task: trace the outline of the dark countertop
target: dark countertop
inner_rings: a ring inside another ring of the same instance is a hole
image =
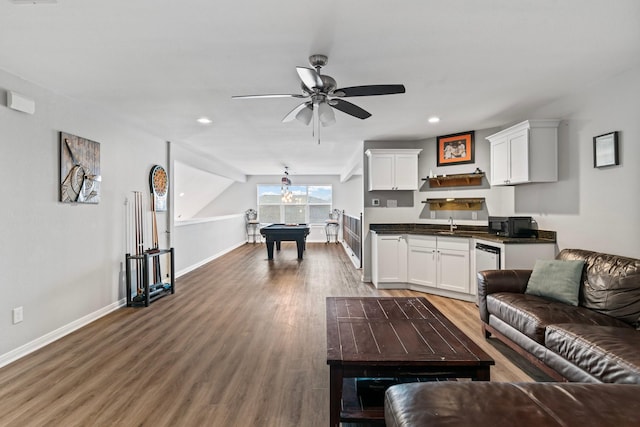
[[[380,234],[402,234],[425,235],[459,237],[480,239],[505,244],[547,244],[556,242],[556,231],[538,230],[538,237],[524,238],[511,238],[489,234],[486,226],[474,226],[458,225],[454,233],[449,234],[449,226],[445,225],[401,223],[399,224],[370,224],[370,230]]]

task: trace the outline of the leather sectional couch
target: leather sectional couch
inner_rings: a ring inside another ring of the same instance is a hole
[[[640,383],[640,260],[631,258],[577,249],[564,249],[555,259],[568,261],[583,260],[584,265],[579,286],[579,303],[575,306],[540,296],[525,293],[531,274],[531,270],[490,270],[478,272],[478,299],[479,311],[486,337],[493,335],[521,354],[553,378],[560,381],[603,383]]]
[[[638,427],[640,411],[640,385],[632,384],[537,383],[461,382],[422,382],[395,385],[387,389],[385,397],[385,422],[387,427],[513,427],[585,427],[590,426],[613,427]]]

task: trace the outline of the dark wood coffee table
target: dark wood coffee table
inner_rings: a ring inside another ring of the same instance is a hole
[[[494,360],[479,347],[424,298],[362,297],[327,297],[326,302],[327,324],[327,363],[330,367],[330,427],[338,427],[340,422],[376,421],[385,420],[382,408],[367,410],[346,407],[343,403],[343,386],[345,379],[362,378],[409,378],[426,379],[469,378],[475,381],[490,381],[490,366],[495,364]]]

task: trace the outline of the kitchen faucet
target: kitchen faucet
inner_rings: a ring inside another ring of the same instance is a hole
[[[455,224],[454,226],[454,221],[452,217],[449,218],[450,228],[450,233],[453,233],[456,228],[457,230],[457,226]]]

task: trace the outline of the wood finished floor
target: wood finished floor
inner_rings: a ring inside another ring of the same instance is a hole
[[[0,370],[0,426],[278,426],[327,426],[329,421],[329,370],[326,364],[325,301],[326,296],[425,296],[497,361],[491,372],[493,381],[532,381],[531,377],[483,338],[475,304],[408,291],[378,291],[369,284],[360,282],[360,275],[339,245],[309,243],[303,262],[296,260],[295,243],[284,242],[272,262],[266,261],[265,244],[247,244],[178,279],[176,294],[157,301],[148,308],[123,308],[5,367]]]

